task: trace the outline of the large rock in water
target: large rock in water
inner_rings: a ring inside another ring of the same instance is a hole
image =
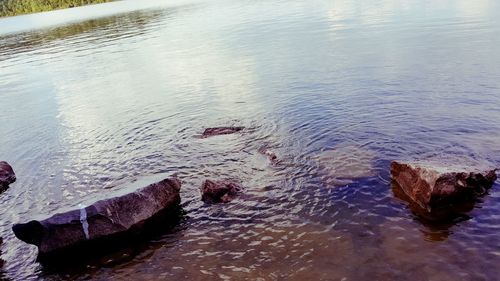
[[[13,230],[16,237],[25,242],[37,246],[39,250],[39,257],[58,255],[68,253],[77,248],[80,249],[95,245],[106,246],[108,242],[113,242],[122,238],[128,239],[140,234],[146,224],[161,215],[162,217],[174,214],[180,202],[180,197],[179,193],[181,184],[177,178],[168,178],[124,194],[114,197],[97,201],[85,207],[57,214],[44,220],[34,220],[27,223],[14,225]],[[127,189],[120,192],[128,192]]]
[[[212,136],[223,135],[232,134],[240,131],[244,129],[245,128],[240,126],[234,127],[236,126],[233,126],[229,127],[217,127],[209,128],[205,129],[202,135],[203,138],[211,137]]]
[[[237,183],[233,182],[229,180],[223,180],[219,181],[205,180],[202,185],[201,189],[202,195],[202,200],[206,203],[225,203],[229,202],[236,197],[237,193],[241,190],[241,186]]]
[[[494,182],[497,178],[495,169],[490,169],[482,167],[462,167],[455,164],[437,164],[433,162],[424,162],[406,163],[395,161],[391,162],[391,176],[393,180],[406,194],[410,199],[417,203],[422,207],[430,211],[434,208],[442,207],[454,202],[465,201],[472,199],[477,195],[484,194],[487,189],[491,188]]]
[[[12,168],[8,163],[4,161],[0,161],[0,190],[7,188],[9,184],[10,184],[16,181],[16,176]]]

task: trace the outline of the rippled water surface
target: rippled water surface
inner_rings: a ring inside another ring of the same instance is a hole
[[[498,182],[463,220],[445,224],[430,224],[416,218],[404,202],[395,198],[389,182],[388,166],[391,160],[449,155],[500,164],[500,2],[495,0],[420,0],[244,1],[149,1],[119,2],[0,20],[0,159],[12,163],[19,180],[0,196],[0,219],[1,255],[0,279],[25,280],[38,279],[61,280],[65,279],[192,280],[496,280],[500,274],[500,186]],[[37,249],[16,239],[10,229],[14,223],[47,216],[113,190],[134,179],[158,173],[177,174],[185,182],[181,192],[184,217],[174,229],[125,252],[67,270],[47,270],[36,262]],[[246,190],[232,203],[207,206],[200,201],[199,186],[205,178],[231,178],[240,181]],[[225,125],[245,126],[243,133],[203,139],[195,137],[208,127]],[[274,152],[280,161],[274,165],[258,152],[264,148]]]

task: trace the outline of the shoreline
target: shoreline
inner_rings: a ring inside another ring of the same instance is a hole
[[[49,4],[45,3],[41,0],[23,0],[19,1],[5,0],[0,0],[0,18],[10,17],[35,13],[52,11],[71,8],[88,5],[105,3],[114,1],[116,0],[85,0],[81,1],[75,0],[66,0],[62,3],[53,3]]]

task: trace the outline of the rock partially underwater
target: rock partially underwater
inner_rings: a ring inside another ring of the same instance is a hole
[[[228,180],[215,181],[209,180],[205,180],[202,185],[201,190],[202,196],[202,200],[206,203],[225,203],[229,202],[235,198],[237,194],[242,188],[238,183]]]
[[[27,223],[14,225],[13,230],[16,237],[25,242],[37,246],[39,251],[39,259],[43,259],[78,253],[80,249],[87,250],[93,248],[106,247],[118,241],[129,241],[139,235],[149,227],[157,227],[153,224],[160,224],[170,217],[178,215],[178,206],[180,202],[180,193],[181,182],[176,178],[170,178],[149,184],[143,187],[118,196],[97,201],[85,207],[57,214],[44,220],[34,220]]]
[[[485,194],[488,189],[491,188],[497,177],[495,169],[475,165],[461,164],[447,162],[425,161],[409,163],[394,161],[391,164],[391,177],[393,181],[405,193],[409,199],[428,212],[433,212],[439,210],[447,209],[454,204],[473,201],[476,197]]]
[[[8,163],[4,161],[0,161],[0,192],[3,190],[7,189],[10,184],[16,181],[16,176],[13,169]]]
[[[374,166],[374,162],[376,157],[376,153],[366,148],[352,144],[339,144],[333,148],[322,152],[313,158],[319,166],[321,172],[324,173],[323,179],[329,184],[338,185],[349,183],[355,179],[370,177],[375,176],[376,172]]]
[[[1,257],[2,252],[0,248],[0,268],[0,270],[3,266],[4,262],[1,258]],[[0,247],[2,247],[1,246],[3,242],[3,240],[1,236],[0,239]],[[1,276],[0,274],[0,278],[1,280]]]
[[[262,147],[258,149],[258,152],[262,155],[268,158],[269,162],[272,164],[276,164],[280,162],[275,152],[274,153],[271,149],[264,147]]]
[[[231,126],[229,127],[217,127],[209,128],[205,129],[203,133],[202,132],[202,137],[205,138],[214,136],[231,134],[242,131],[245,128],[241,126]]]

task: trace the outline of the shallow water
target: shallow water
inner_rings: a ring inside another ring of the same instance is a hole
[[[495,280],[500,273],[500,186],[499,181],[463,220],[445,224],[429,224],[417,219],[403,202],[393,197],[387,168],[392,159],[417,159],[447,155],[487,162],[500,167],[500,3],[494,0],[326,1],[220,1],[126,1],[0,20],[0,159],[12,163],[19,180],[0,196],[1,267],[0,278],[17,280],[114,279],[148,280],[162,278],[185,280],[231,279],[274,280]],[[10,230],[13,223],[44,217],[120,188],[121,184],[147,175],[177,173],[184,182],[181,197],[185,216],[176,228],[127,252],[67,270],[47,270],[36,263],[36,248],[18,241]],[[242,182],[246,191],[232,203],[207,206],[200,201],[199,187],[205,178],[233,178]],[[354,160],[344,151],[341,155],[348,165],[347,173],[355,178],[339,182],[328,168],[328,158],[335,157],[333,168],[340,169],[337,147],[354,148]],[[207,127],[228,125],[246,126],[244,133],[203,139],[196,137]],[[281,159],[275,166],[257,151],[265,146]],[[354,169],[358,160],[363,171]]]

